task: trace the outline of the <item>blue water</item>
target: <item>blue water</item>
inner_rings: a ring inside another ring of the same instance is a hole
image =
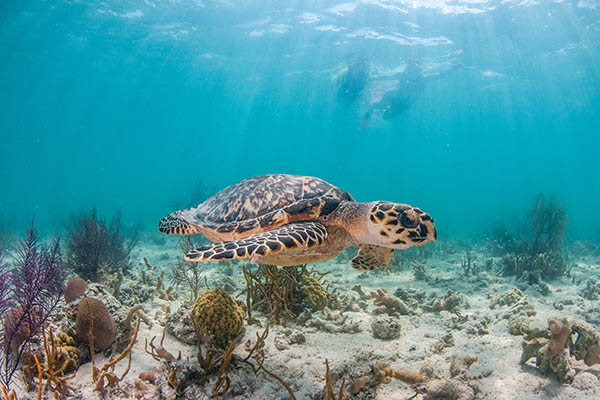
[[[47,233],[61,228],[73,213],[95,206],[106,217],[121,209],[128,225],[140,222],[145,230],[156,230],[156,222],[179,205],[185,206],[199,181],[212,190],[256,174],[285,172],[318,176],[350,192],[358,201],[385,200],[414,204],[429,212],[436,220],[440,237],[480,238],[491,221],[502,217],[510,227],[522,224],[528,206],[540,191],[564,204],[570,216],[569,239],[599,238],[600,60],[600,2],[590,0],[566,1],[349,1],[135,1],[2,1],[0,5],[0,217],[22,230],[35,212],[38,227]],[[395,78],[411,60],[420,64],[426,83],[403,114],[388,120],[376,111],[366,127],[360,119],[386,92],[401,85]],[[339,98],[336,77],[356,58],[369,65],[366,85],[354,102]]]

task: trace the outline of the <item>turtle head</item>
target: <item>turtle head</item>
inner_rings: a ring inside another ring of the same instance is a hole
[[[423,245],[431,241],[437,241],[437,234],[433,218],[419,208],[408,205],[382,201],[378,201],[370,204],[371,206],[368,213],[368,228],[367,243],[394,249],[405,249],[410,247]]]
[[[191,218],[189,216],[189,210],[179,210],[168,215],[159,221],[158,226],[158,230],[162,233],[168,235],[188,235],[200,233],[198,225],[190,222]]]

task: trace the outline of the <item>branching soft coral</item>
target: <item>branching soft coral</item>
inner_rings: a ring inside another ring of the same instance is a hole
[[[135,237],[127,241],[121,231],[121,221],[120,214],[115,215],[109,225],[104,219],[97,217],[96,210],[92,209],[89,214],[83,214],[76,220],[67,237],[67,247],[66,262],[67,266],[84,279],[96,281],[99,268],[105,265],[110,272],[116,272],[122,269],[127,269],[130,263],[129,256],[137,241]]]
[[[563,239],[566,226],[568,222],[568,216],[563,206],[557,203],[553,197],[546,201],[544,196],[540,194],[529,210],[529,217],[531,228],[534,234],[533,251],[536,253],[541,253],[558,250]]]
[[[8,387],[23,355],[28,343],[40,330],[54,310],[63,292],[63,279],[62,260],[58,238],[53,245],[46,247],[39,244],[37,234],[32,225],[26,236],[15,250],[15,255],[12,269],[7,271],[5,267],[0,267],[0,310],[4,316],[2,321],[1,339],[2,347],[0,351],[0,383]]]

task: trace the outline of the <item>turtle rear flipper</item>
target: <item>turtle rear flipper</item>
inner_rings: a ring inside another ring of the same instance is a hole
[[[372,270],[387,266],[394,256],[394,249],[372,245],[364,245],[361,246],[357,255],[352,259],[351,264],[353,268],[360,270]]]
[[[201,233],[197,225],[189,223],[184,217],[184,210],[180,210],[172,213],[160,220],[158,226],[159,231],[164,234],[169,235],[188,235]]]
[[[220,261],[236,259],[250,259],[253,263],[259,258],[268,255],[276,254],[281,252],[308,249],[319,246],[327,240],[327,230],[322,224],[315,222],[305,222],[288,224],[272,230],[234,241],[216,243],[198,248],[187,253],[184,257],[189,261],[195,262],[206,261]]]

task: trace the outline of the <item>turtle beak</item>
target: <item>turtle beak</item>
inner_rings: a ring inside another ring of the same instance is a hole
[[[432,218],[427,215],[424,220],[422,215],[421,217],[422,221],[421,223],[426,226],[425,227],[427,232],[426,236],[427,242],[431,241],[433,242],[437,241],[437,231],[434,223]]]
[[[429,233],[428,238],[430,240],[435,242],[436,240],[437,242],[437,231],[435,227],[436,226],[433,226],[432,230],[433,231]]]

